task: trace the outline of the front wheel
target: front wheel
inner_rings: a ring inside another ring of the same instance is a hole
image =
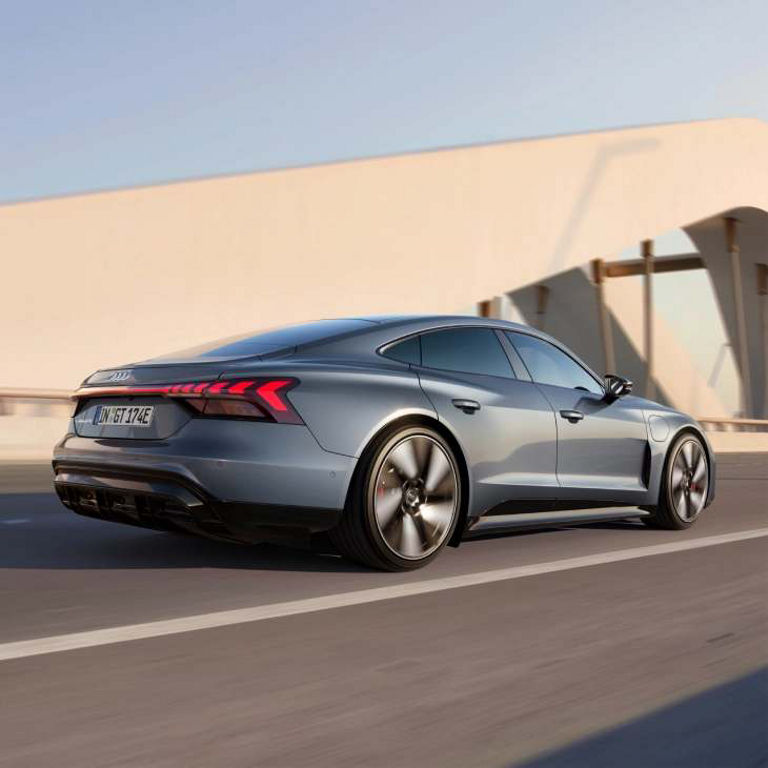
[[[457,461],[452,449],[442,436],[427,427],[414,426],[389,430],[376,439],[361,458],[361,465],[351,488],[347,507],[340,525],[330,533],[333,542],[343,555],[368,566],[391,571],[409,570],[421,567],[434,559],[450,538],[458,522],[461,503],[461,482]]]
[[[658,505],[652,516],[643,520],[651,527],[678,530],[690,527],[697,519],[706,504],[709,482],[709,467],[706,451],[700,439],[692,434],[686,432],[674,442],[668,455],[664,470]]]

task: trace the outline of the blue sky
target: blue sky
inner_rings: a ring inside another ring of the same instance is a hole
[[[341,2],[334,0],[263,2],[145,0],[90,2],[48,0],[3,0],[0,33],[0,202],[76,192],[453,145],[638,124],[732,116],[768,117],[767,2],[748,0],[734,2],[630,0],[431,1]]]

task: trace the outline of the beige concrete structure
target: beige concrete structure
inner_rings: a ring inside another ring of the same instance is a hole
[[[355,314],[470,311],[479,301],[519,291],[557,276],[579,273],[586,305],[594,299],[585,268],[592,258],[609,258],[629,246],[677,227],[686,227],[712,274],[725,325],[736,350],[747,350],[749,369],[746,415],[766,416],[764,298],[758,296],[754,265],[768,260],[768,124],[738,119],[647,127],[486,145],[53,199],[0,207],[0,250],[3,276],[0,310],[0,387],[72,387],[95,368],[142,359],[201,341],[262,327],[313,318]],[[655,325],[655,381],[668,400],[699,415],[719,416],[724,412],[667,331]],[[637,359],[636,382],[643,382],[642,295],[618,284],[606,290],[614,324]],[[740,320],[733,301],[732,264],[722,226],[723,216],[739,217],[744,304]],[[596,310],[590,307],[578,336],[595,339],[596,349],[582,350],[599,369],[602,365]],[[555,292],[548,305],[558,306]]]

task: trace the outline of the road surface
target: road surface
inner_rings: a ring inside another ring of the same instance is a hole
[[[416,574],[384,574],[360,569],[337,558],[266,547],[243,547],[89,521],[69,513],[24,472],[6,475],[6,487],[22,492],[0,494],[0,766],[243,766],[665,766],[768,766],[768,456],[721,456],[717,502],[690,532],[654,532],[634,523],[570,527],[469,541]]]

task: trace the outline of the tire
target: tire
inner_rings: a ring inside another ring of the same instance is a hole
[[[373,440],[362,456],[351,486],[345,511],[340,524],[330,532],[331,541],[342,555],[364,565],[387,571],[405,571],[422,567],[434,559],[450,539],[459,519],[462,496],[461,476],[454,451],[441,435],[426,426],[402,426],[386,430]]]
[[[658,505],[651,516],[643,519],[644,523],[650,527],[671,530],[682,530],[691,527],[697,520],[706,503],[709,487],[709,463],[706,450],[700,439],[692,433],[686,432],[679,436],[673,443],[668,453],[663,472]]]

